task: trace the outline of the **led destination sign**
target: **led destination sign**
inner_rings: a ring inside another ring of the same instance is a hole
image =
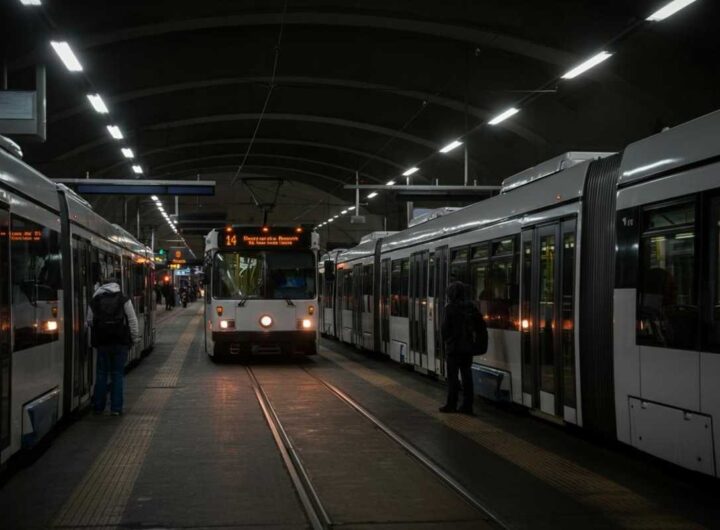
[[[219,234],[219,244],[221,248],[300,248],[304,247],[309,248],[311,244],[310,233],[301,227],[296,227],[290,228],[286,227],[278,228],[263,227],[257,228],[231,228],[229,227]]]

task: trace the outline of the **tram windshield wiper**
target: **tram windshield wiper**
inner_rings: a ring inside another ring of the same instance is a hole
[[[288,305],[288,306],[293,307],[295,306],[294,302],[292,300],[289,296],[285,296],[284,298]]]
[[[244,307],[249,297],[249,295],[244,295],[240,300],[238,303],[238,307]]]

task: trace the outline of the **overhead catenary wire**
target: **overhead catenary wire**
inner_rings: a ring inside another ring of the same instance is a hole
[[[251,138],[244,155],[231,182],[231,186],[237,182],[251,152],[256,138],[267,110],[275,88],[277,75],[279,68],[280,55],[285,23],[288,0],[283,1],[283,7],[280,18],[280,27],[278,32],[278,36],[274,50],[273,68],[270,82],[260,115],[257,121]]]

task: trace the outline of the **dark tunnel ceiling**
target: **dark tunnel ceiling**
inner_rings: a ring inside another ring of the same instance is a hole
[[[48,140],[42,145],[18,138],[26,153],[26,160],[53,178],[133,178],[129,163],[120,155],[120,146],[132,146],[147,178],[217,179],[218,197],[182,200],[181,211],[228,211],[231,222],[259,222],[262,218],[242,184],[230,185],[257,129],[256,138],[239,175],[285,179],[272,222],[320,222],[352,201],[353,193],[343,188],[359,169],[363,183],[384,183],[509,106],[531,97],[519,114],[496,128],[481,127],[467,138],[470,180],[493,185],[512,173],[568,150],[618,150],[630,142],[720,107],[717,28],[720,21],[718,2],[701,0],[663,23],[643,23],[644,18],[667,0],[624,2],[490,0],[486,1],[287,1],[281,1],[169,2],[92,2],[44,0],[42,8],[23,7],[18,0],[5,0],[0,8],[1,40],[11,88],[32,88],[35,64],[48,65]],[[414,182],[462,183],[463,177],[462,149],[447,156],[435,156],[423,163]],[[602,66],[573,81],[550,82],[576,64],[605,47],[616,54]],[[127,141],[114,142],[105,131],[106,120],[92,110],[84,95],[98,91],[110,107],[112,120],[122,128]],[[82,74],[69,74],[47,45],[51,39],[69,41],[85,67]],[[93,199],[96,210],[114,220],[122,219],[118,198]],[[368,205],[368,213],[383,215],[396,208],[392,195],[386,192]],[[171,238],[149,200],[140,204],[143,221],[160,226],[160,237]],[[268,100],[281,21],[282,33],[273,91]],[[356,235],[336,223],[337,239],[352,239]],[[198,251],[200,238],[190,241]]]

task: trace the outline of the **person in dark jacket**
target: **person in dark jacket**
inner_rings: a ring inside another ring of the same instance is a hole
[[[449,302],[446,306],[441,330],[446,353],[448,391],[446,404],[439,408],[440,412],[448,413],[459,412],[472,415],[474,397],[471,367],[474,353],[470,344],[466,339],[472,330],[465,329],[473,318],[482,318],[476,306],[471,302],[466,300],[466,286],[461,282],[450,283],[447,290]],[[463,397],[462,405],[458,409],[458,397],[460,389],[460,381],[458,377],[459,372],[462,381]]]

